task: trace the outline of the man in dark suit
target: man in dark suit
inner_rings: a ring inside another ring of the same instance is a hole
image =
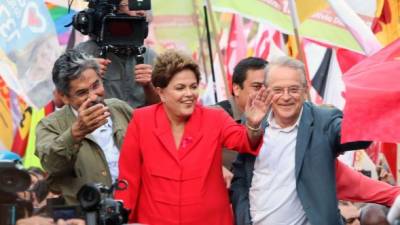
[[[265,68],[267,64],[267,61],[261,58],[257,57],[247,57],[239,62],[235,67],[233,72],[232,79],[232,95],[226,100],[218,102],[217,105],[221,107],[231,115],[236,121],[240,122],[241,118],[243,115],[247,101],[249,96],[256,93],[264,86],[265,72]],[[226,168],[230,169],[233,161],[236,159],[237,153],[233,151],[229,150],[223,150],[223,164]]]
[[[274,94],[279,96],[276,101],[272,103],[272,110],[267,119],[268,124],[265,130],[263,146],[257,158],[244,154],[239,155],[237,160],[234,164],[234,177],[231,188],[231,198],[235,214],[237,225],[247,224],[300,225],[338,225],[343,223],[337,205],[335,175],[335,159],[339,153],[348,150],[364,148],[368,146],[370,142],[361,142],[340,144],[340,135],[342,114],[339,110],[325,107],[318,107],[305,101],[307,93],[307,86],[304,65],[296,60],[284,57],[270,63],[267,67],[266,85]]]

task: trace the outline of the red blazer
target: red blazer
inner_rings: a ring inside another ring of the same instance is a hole
[[[392,205],[395,199],[400,193],[400,187],[387,184],[387,183],[375,180],[363,175],[363,174],[354,170],[338,160],[336,160],[336,180],[337,198],[341,200],[346,200],[360,202],[371,202],[388,206]]]
[[[122,147],[119,163],[119,179],[124,179],[128,181],[129,189],[122,191],[117,191],[115,198],[123,200],[125,207],[132,209],[135,213],[131,213],[130,222],[137,222],[154,225],[170,225],[174,224],[187,225],[233,225],[233,216],[229,201],[228,194],[222,175],[222,146],[231,149],[237,149],[243,152],[257,154],[262,141],[255,150],[250,147],[245,127],[236,123],[228,114],[221,109],[208,108],[197,105],[186,125],[180,147],[176,148],[170,125],[162,103],[135,110],[133,114],[133,118],[128,127],[124,143]]]

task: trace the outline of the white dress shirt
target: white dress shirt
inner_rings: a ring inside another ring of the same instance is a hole
[[[105,156],[111,176],[113,184],[118,177],[119,172],[118,165],[119,155],[120,153],[114,141],[112,125],[113,125],[112,121],[110,117],[107,118],[107,123],[98,128],[91,133],[85,137],[95,142],[102,150]],[[78,112],[74,109],[72,110],[77,117]]]
[[[266,129],[263,139],[263,145],[255,162],[252,181],[249,193],[250,207],[250,211],[252,219],[254,225],[309,225],[303,208],[296,191],[295,166],[295,152],[296,140],[301,112],[298,120],[293,126],[282,128],[275,121],[271,112],[268,117],[269,126]]]

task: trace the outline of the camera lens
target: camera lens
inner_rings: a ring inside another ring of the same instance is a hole
[[[3,169],[0,175],[0,189],[6,192],[19,192],[24,191],[29,188],[31,180],[29,174],[26,172],[22,170],[12,169]]]
[[[92,185],[84,185],[80,190],[78,193],[77,197],[83,209],[86,210],[90,211],[91,210],[95,210],[101,200],[101,195],[100,191],[96,186]]]

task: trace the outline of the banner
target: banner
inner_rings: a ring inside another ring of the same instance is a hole
[[[216,11],[238,13],[245,17],[255,20],[259,22],[268,24],[280,31],[287,34],[293,34],[293,27],[290,17],[290,13],[288,5],[288,0],[248,0],[244,1],[240,0],[213,0],[213,9]],[[346,26],[336,15],[332,8],[330,7],[316,13],[301,23],[299,30],[301,36],[325,43],[335,46],[352,50],[358,52],[364,52],[362,47],[348,30]],[[364,22],[370,27],[374,18],[374,14],[376,9],[376,4],[375,0],[361,1],[346,1]],[[307,4],[297,5],[298,15],[308,14],[302,12],[309,7]]]
[[[196,53],[199,47],[199,35],[196,26],[198,26],[198,22],[195,17],[197,8],[194,7],[194,1],[170,0],[172,1],[158,0],[152,0],[153,19],[149,28],[149,35],[146,40],[146,44],[156,50],[156,52],[160,53],[167,49],[178,49],[186,52],[187,53]],[[186,10],[179,10],[184,9]]]
[[[26,0],[14,1],[0,0],[0,20],[2,22],[0,26],[0,50],[3,54],[0,53],[0,63],[1,65],[0,74],[10,88],[20,96],[30,105],[36,107],[44,106],[52,97],[52,90],[51,71],[54,62],[60,53],[60,49],[55,29],[47,8],[43,0]]]

